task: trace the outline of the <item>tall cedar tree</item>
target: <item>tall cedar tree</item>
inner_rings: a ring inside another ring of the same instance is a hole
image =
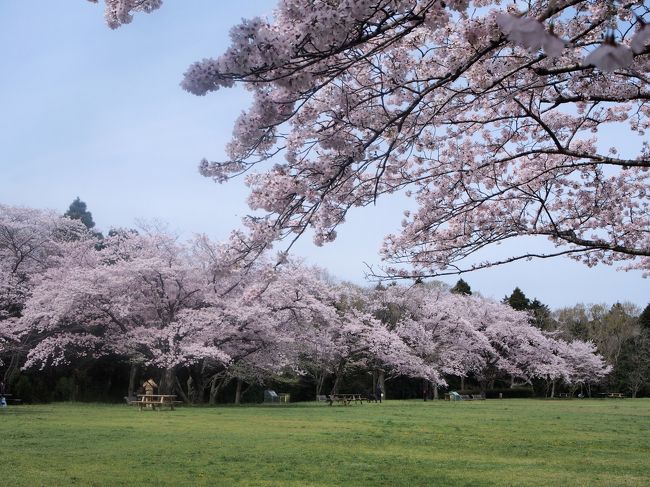
[[[68,211],[63,215],[69,218],[79,220],[89,229],[91,229],[95,226],[95,222],[93,220],[91,212],[87,211],[87,206],[85,202],[81,201],[78,196],[71,204]]]
[[[521,288],[516,287],[510,296],[504,298],[503,302],[509,304],[513,309],[518,310],[526,310],[530,308],[530,301],[520,289]]]
[[[541,302],[535,298],[530,303],[529,308],[533,313],[534,318],[533,323],[534,325],[543,330],[549,330],[554,328],[555,326],[551,316],[551,312],[549,307]]]
[[[452,293],[466,295],[472,295],[471,287],[470,286],[467,282],[462,279],[459,279],[457,283],[455,285],[451,290]]]

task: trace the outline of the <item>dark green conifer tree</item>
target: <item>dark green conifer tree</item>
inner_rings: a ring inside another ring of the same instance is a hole
[[[530,302],[528,309],[532,311],[534,319],[532,323],[539,328],[543,330],[551,330],[555,328],[555,324],[552,318],[550,308],[535,298],[534,300]]]
[[[452,293],[466,295],[472,295],[471,287],[470,286],[467,282],[462,279],[459,279],[457,283],[455,285],[451,290]]]
[[[526,310],[530,308],[530,301],[521,290],[520,288],[516,287],[513,291],[511,295],[504,298],[503,302],[510,305],[513,309],[518,310]]]
[[[79,220],[90,230],[95,226],[95,222],[93,220],[91,212],[87,211],[87,206],[85,202],[81,201],[78,196],[71,204],[69,208],[64,215],[65,216],[71,219],[75,219]]]

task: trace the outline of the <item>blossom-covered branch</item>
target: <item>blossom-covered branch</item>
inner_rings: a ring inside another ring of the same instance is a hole
[[[254,93],[253,106],[237,120],[227,162],[201,161],[200,173],[221,182],[255,168],[260,170],[246,177],[251,189],[249,204],[261,213],[246,219],[247,233],[234,233],[231,243],[243,262],[251,263],[277,240],[288,239],[289,246],[311,228],[317,245],[333,240],[349,209],[374,204],[378,198],[398,192],[414,198],[418,208],[405,214],[402,232],[386,238],[382,251],[389,275],[426,276],[455,273],[525,258],[567,255],[591,265],[601,262],[647,271],[650,266],[648,173],[650,150],[642,138],[648,127],[649,9],[645,2],[596,0],[516,2],[504,10],[486,1],[397,0],[322,2],[280,0],[270,20],[258,16],[231,29],[231,47],[221,56],[194,63],[185,74],[182,86],[197,96],[242,82]],[[465,259],[490,245],[521,236],[538,236],[551,241],[558,249],[539,252],[524,251],[502,259],[465,264]],[[107,0],[107,20],[112,27],[130,21],[133,11],[158,9],[161,1]],[[630,139],[604,148],[597,134],[615,130]]]
[[[373,204],[378,198],[399,192],[414,198],[419,208],[405,214],[401,233],[387,237],[382,250],[390,275],[427,276],[468,270],[529,257],[567,255],[591,265],[601,262],[646,270],[650,267],[648,168],[650,152],[642,138],[649,125],[647,6],[630,2],[615,6],[608,1],[533,2],[526,10],[496,11],[485,2],[353,1],[315,5],[305,0],[282,0],[270,21],[259,18],[232,29],[232,45],[222,56],[197,63],[186,72],[183,87],[200,95],[241,81],[254,93],[254,104],[237,122],[226,162],[201,162],[201,174],[222,182],[271,160],[274,166],[247,176],[251,207],[263,213],[246,221],[250,230],[241,247],[244,252],[258,252],[276,239],[294,240],[311,227],[317,245],[333,240],[349,209]],[[551,241],[558,249],[516,254],[502,260],[464,264],[466,258],[495,243],[523,236],[538,236]],[[597,134],[611,130],[629,134],[618,144],[604,148]]]

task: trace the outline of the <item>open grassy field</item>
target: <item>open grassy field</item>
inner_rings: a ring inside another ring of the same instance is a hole
[[[650,485],[650,400],[563,400],[549,401],[521,399],[455,403],[443,402],[398,401],[345,407],[314,404],[204,408],[181,408],[175,411],[144,411],[121,405],[62,404],[12,407],[0,411],[0,484],[8,486],[244,485],[267,486],[339,485],[354,486],[506,485],[519,486],[591,485]]]

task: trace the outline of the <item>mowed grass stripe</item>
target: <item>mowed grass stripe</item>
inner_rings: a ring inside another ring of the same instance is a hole
[[[0,477],[2,485],[22,486],[97,485],[248,485],[271,486],[298,485],[477,485],[650,485],[650,399],[627,400],[499,400],[465,403],[401,401],[343,407],[318,404],[294,404],[286,406],[186,407],[173,411],[143,411],[119,405],[62,404],[12,407],[0,412],[0,437],[2,441]]]

